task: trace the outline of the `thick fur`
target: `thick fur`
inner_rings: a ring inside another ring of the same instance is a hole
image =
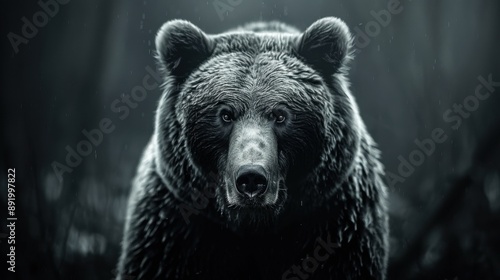
[[[388,220],[386,210],[386,189],[382,181],[383,169],[378,159],[379,153],[361,120],[347,80],[347,65],[351,57],[352,39],[347,26],[337,18],[324,18],[314,23],[303,32],[279,22],[249,24],[218,35],[208,35],[187,21],[177,20],[167,22],[159,31],[156,42],[159,62],[165,76],[164,93],[157,109],[155,131],[141,161],[130,198],[121,256],[118,267],[120,279],[212,279],[302,279],[289,271],[293,265],[299,265],[319,247],[318,238],[341,245],[312,272],[306,272],[308,279],[384,279],[387,264],[388,242]],[[265,112],[269,107],[285,103],[292,114],[286,128],[273,130],[278,140],[280,169],[285,179],[274,205],[253,211],[229,205],[223,190],[231,187],[223,179],[230,131],[221,129],[214,111],[222,103],[230,104],[245,121],[258,121],[244,112]],[[186,205],[197,210],[186,214]],[[213,196],[206,190],[215,188]]]

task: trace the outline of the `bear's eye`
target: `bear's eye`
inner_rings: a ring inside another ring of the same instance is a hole
[[[221,115],[222,120],[227,123],[231,122],[233,119],[230,113],[228,112],[222,112]]]
[[[276,111],[278,112],[272,112],[270,115],[270,119],[274,120],[276,123],[281,124],[286,120],[286,117],[284,112]]]

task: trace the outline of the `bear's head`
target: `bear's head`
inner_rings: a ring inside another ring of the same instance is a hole
[[[278,217],[283,206],[296,204],[305,197],[328,197],[336,185],[344,180],[352,166],[359,144],[358,115],[356,107],[347,87],[346,66],[351,57],[352,38],[346,25],[338,18],[324,18],[315,22],[303,32],[281,33],[270,31],[257,32],[241,30],[215,35],[208,35],[189,22],[181,20],[168,21],[159,31],[156,41],[159,62],[165,77],[165,90],[157,112],[155,142],[160,151],[156,161],[160,174],[169,188],[181,198],[186,197],[192,188],[201,188],[198,184],[217,180],[216,201],[218,210],[229,220],[244,224],[260,223]]]

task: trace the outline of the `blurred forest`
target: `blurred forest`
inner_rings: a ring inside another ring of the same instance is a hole
[[[112,108],[112,104],[131,92],[134,87],[141,84],[148,67],[155,69],[153,54],[155,33],[164,21],[176,18],[189,20],[208,33],[218,33],[250,21],[261,20],[280,20],[303,29],[321,17],[335,16],[344,20],[356,35],[376,19],[374,14],[388,8],[388,1],[274,1],[226,0],[194,1],[72,0],[58,8],[27,42],[19,44],[17,53],[9,40],[9,32],[21,35],[25,17],[30,21],[43,8],[35,1],[12,1],[3,3],[1,19],[2,41],[1,107],[0,232],[5,234],[7,168],[16,168],[17,188],[17,228],[16,274],[6,274],[6,242],[0,238],[1,264],[0,279],[112,279],[119,252],[128,192],[141,153],[152,132],[154,111],[161,92],[156,88],[123,119]],[[488,93],[484,80],[500,81],[500,2],[495,0],[473,1],[433,1],[401,0],[400,12],[392,15],[388,23],[375,28],[373,23],[364,43],[357,45],[357,53],[350,70],[351,88],[368,129],[380,147],[390,186],[391,244],[389,279],[500,279],[500,95],[500,86],[490,86],[491,94],[483,100],[474,99],[477,85],[483,85],[482,92]],[[53,170],[53,162],[65,163],[68,147],[75,149],[85,137],[81,130],[98,129],[102,118],[109,118],[116,127],[112,133],[105,134],[101,143],[60,181]],[[431,138],[436,129],[443,131],[446,139],[421,159],[417,157],[418,143]],[[398,170],[413,155],[418,164]],[[449,113],[463,104],[465,113]]]

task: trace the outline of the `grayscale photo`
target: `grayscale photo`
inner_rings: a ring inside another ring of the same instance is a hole
[[[225,0],[195,1],[41,0],[4,3],[1,28],[4,37],[1,81],[2,161],[0,172],[0,247],[2,263],[0,279],[151,280],[178,279],[259,280],[326,280],[330,279],[419,280],[500,279],[500,115],[496,109],[500,104],[500,1],[451,1],[379,0],[375,1]]]

